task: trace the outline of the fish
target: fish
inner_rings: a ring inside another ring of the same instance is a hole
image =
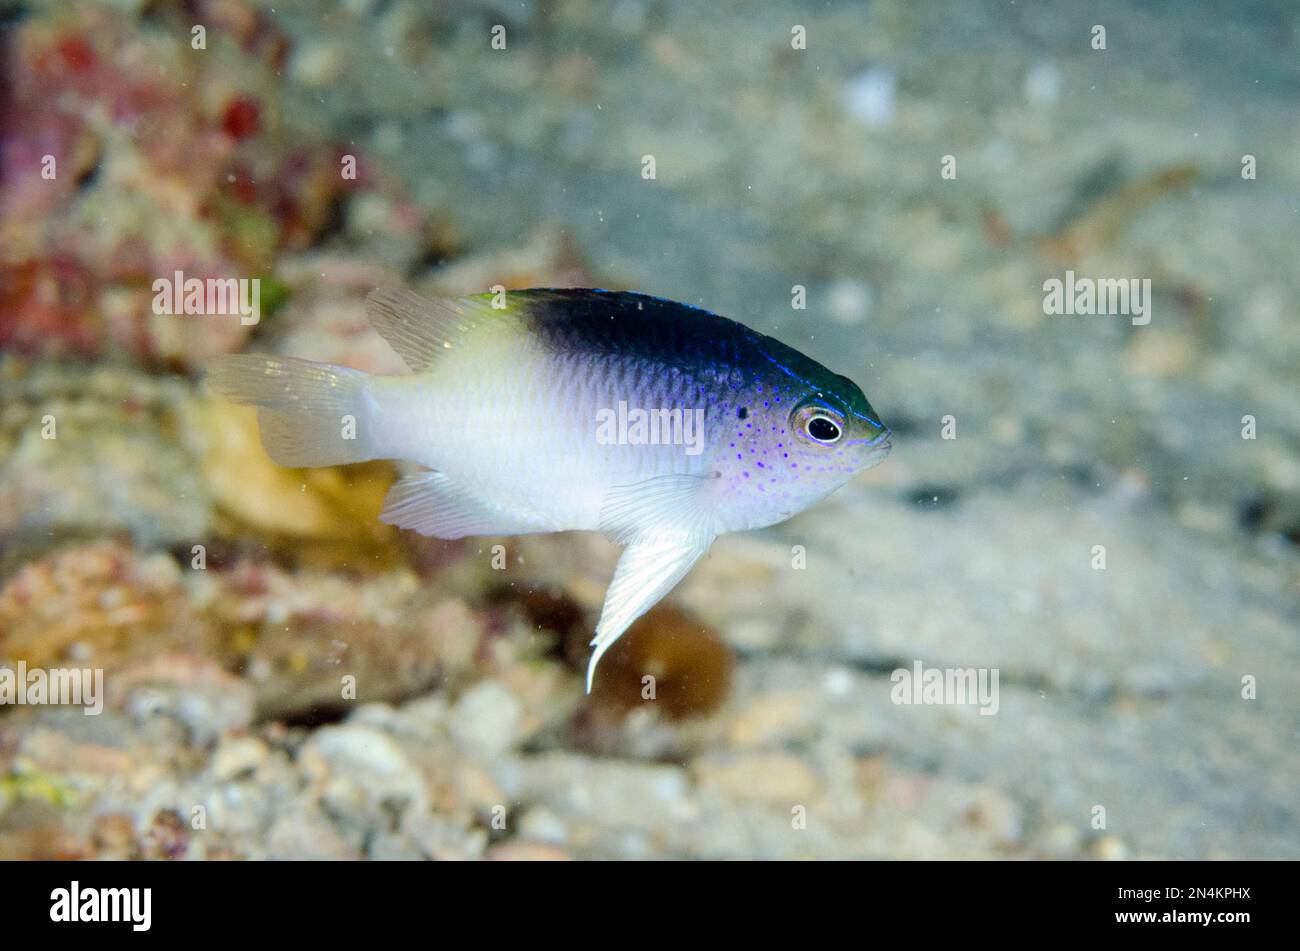
[[[414,466],[390,488],[379,519],[388,524],[443,539],[594,530],[623,546],[595,629],[585,685],[589,694],[600,658],[629,627],[676,586],[721,534],[770,527],[810,507],[889,454],[892,434],[858,385],[782,342],[707,310],[642,293],[596,289],[527,289],[434,300],[401,287],[372,290],[365,303],[370,322],[412,372],[390,376],[286,357],[234,353],[218,359],[208,372],[210,388],[231,401],[256,406],[263,445],[275,463],[291,467],[316,467],[391,458]]]

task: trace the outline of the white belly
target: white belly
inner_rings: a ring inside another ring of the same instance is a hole
[[[437,360],[428,372],[412,376],[376,378],[371,384],[371,430],[376,446],[386,457],[408,460],[443,473],[484,500],[537,521],[539,530],[593,530],[599,527],[601,508],[608,489],[671,473],[704,471],[708,464],[703,456],[686,454],[681,445],[630,445],[598,439],[598,414],[628,396],[616,383],[600,382],[602,374],[550,358],[526,338],[509,337]]]

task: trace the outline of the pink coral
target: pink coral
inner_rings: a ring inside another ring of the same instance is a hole
[[[140,25],[109,11],[82,8],[26,19],[10,36],[3,83],[10,90],[0,107],[7,132],[0,144],[0,346],[30,353],[123,354],[139,359],[194,365],[239,345],[250,329],[236,319],[160,317],[152,313],[152,281],[181,270],[188,277],[269,277],[282,250],[311,246],[336,215],[341,197],[360,183],[340,175],[340,150],[318,139],[290,137],[277,108],[277,72],[289,45],[265,15],[236,0],[198,4],[201,21],[208,24],[207,49],[191,49],[188,22]]]

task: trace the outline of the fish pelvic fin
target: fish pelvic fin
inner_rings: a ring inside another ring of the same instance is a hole
[[[360,462],[376,458],[368,430],[366,388],[369,374],[353,369],[301,360],[238,353],[219,358],[210,369],[206,381],[215,392],[237,403],[256,406],[263,445],[275,463],[289,467],[313,467]]]
[[[692,544],[706,537],[705,548],[719,532],[715,510],[711,502],[710,490],[718,483],[714,475],[668,474],[653,477],[636,483],[614,486],[607,490],[600,512],[599,529],[616,543],[627,544],[649,535],[662,538],[677,537],[685,544]]]
[[[601,657],[634,622],[669,593],[711,545],[720,529],[709,491],[718,483],[712,475],[667,474],[630,484],[610,487],[601,509],[600,528],[610,539],[628,545],[618,562],[591,645],[594,649],[587,671],[587,693],[591,692],[595,671]]]
[[[629,545],[622,553],[606,596],[601,615],[591,645],[594,649],[589,662],[586,678],[586,693],[591,694],[596,669],[601,657],[635,621],[663,598],[685,575],[711,544],[713,536],[707,535],[686,542],[680,537],[658,538],[646,537]]]

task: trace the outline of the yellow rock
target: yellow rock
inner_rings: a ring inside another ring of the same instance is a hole
[[[382,568],[401,562],[396,530],[378,521],[384,498],[396,475],[387,461],[317,469],[289,469],[274,464],[261,445],[255,409],[213,398],[194,401],[187,420],[201,432],[201,467],[222,526],[229,537],[245,537],[251,532],[265,537],[272,547],[293,547],[305,563],[327,566]]]

